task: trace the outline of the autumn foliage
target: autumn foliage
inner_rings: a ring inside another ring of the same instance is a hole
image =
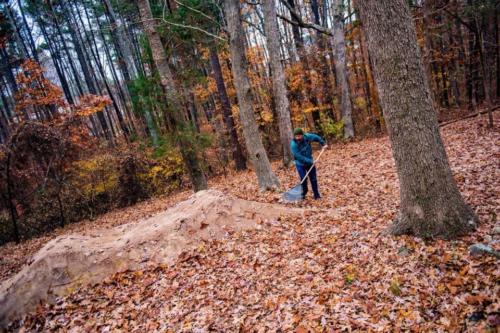
[[[28,60],[22,64],[22,70],[17,76],[19,88],[16,98],[17,123],[13,124],[9,140],[0,147],[0,212],[0,243],[42,233],[60,225],[104,212],[118,205],[127,205],[154,194],[158,194],[181,185],[182,165],[180,159],[172,160],[173,152],[155,161],[140,153],[139,147],[130,146],[128,155],[119,149],[103,149],[88,128],[91,118],[111,104],[108,96],[85,95],[80,97],[78,104],[70,105],[64,100],[61,90],[45,77],[43,69],[34,61]]]

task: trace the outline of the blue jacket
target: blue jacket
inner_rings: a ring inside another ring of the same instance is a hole
[[[312,151],[311,142],[319,142],[323,146],[327,143],[319,136],[315,134],[311,133],[304,133],[302,142],[297,142],[294,138],[291,142],[291,150],[294,156],[296,166],[297,165],[303,166],[306,165],[312,165],[313,163]]]

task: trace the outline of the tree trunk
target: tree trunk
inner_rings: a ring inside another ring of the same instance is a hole
[[[109,67],[113,81],[117,91],[117,95],[121,98],[123,108],[125,109],[128,107],[127,102],[123,88],[119,81],[111,54],[108,46],[109,44],[106,39],[103,33],[103,28],[100,22],[99,18],[95,12],[94,13],[99,29],[100,36],[102,41],[105,55],[108,61]],[[125,121],[124,116],[126,112],[122,112],[118,104],[117,97],[108,89],[112,103],[114,107],[116,116],[118,120],[121,129],[124,136],[127,141],[130,135],[130,131]],[[128,77],[128,72],[125,65],[121,66],[119,65],[120,69],[125,71]],[[119,57],[118,63],[124,63]],[[117,50],[118,55],[121,50]],[[125,74],[123,78],[126,78]],[[127,87],[125,84],[125,90]],[[107,82],[105,79],[106,84],[107,86]]]
[[[283,164],[287,167],[293,160],[290,144],[293,137],[290,115],[290,110],[285,81],[285,76],[281,61],[280,50],[280,43],[275,4],[274,1],[263,1],[264,27],[266,35],[266,41],[269,54],[272,78],[273,96],[276,110],[278,115],[278,123],[281,143],[283,151]]]
[[[238,98],[239,110],[246,146],[251,160],[256,172],[260,189],[263,191],[279,186],[279,181],[273,172],[266,152],[263,145],[261,136],[258,130],[253,110],[253,98],[251,90],[251,86],[247,74],[248,63],[245,57],[244,32],[240,15],[239,0],[226,0],[224,3],[224,12],[227,20],[228,30],[230,34],[231,67],[235,86]]]
[[[59,62],[61,58],[58,51],[52,45],[51,40],[52,40],[49,36],[44,23],[40,16],[36,18],[36,22],[37,21],[43,36],[47,44],[47,47],[51,56],[55,68],[65,96],[69,104],[74,104],[74,101],[68,82],[64,73],[60,67]]]
[[[27,33],[27,34],[32,56],[39,65],[40,63],[35,43],[33,37],[33,31],[29,28],[26,17],[24,9],[22,4],[20,2],[19,7],[19,8],[24,26]]]
[[[9,55],[5,49],[5,48],[1,49],[0,50],[0,59],[4,66],[2,76],[4,76],[8,84],[13,96],[18,90],[18,86],[15,78],[14,71],[11,64],[9,57]]]
[[[401,201],[399,214],[391,229],[393,234],[413,234],[420,237],[439,237],[450,238],[462,235],[474,229],[478,221],[473,211],[463,200],[453,177],[438,127],[437,118],[431,98],[431,94],[416,39],[416,33],[407,0],[365,0],[358,3],[360,15],[367,38],[369,51],[372,56],[376,81],[387,126],[400,183],[400,193]]]
[[[6,0],[5,2],[5,8],[4,12],[9,23],[10,23],[10,27],[14,30],[13,32],[14,38],[18,46],[18,50],[20,54],[19,54],[21,59],[26,59],[28,55],[28,50],[25,44],[20,32],[18,28],[10,6]]]
[[[482,29],[480,27],[476,17],[475,22],[475,29],[476,39],[479,44],[479,48],[478,49],[481,72],[482,78],[482,82],[485,99],[486,105],[488,112],[488,127],[492,129],[494,124],[493,115],[493,104],[491,98],[489,79],[487,68],[487,62],[485,58],[484,38]]]
[[[337,81],[337,85],[341,90],[341,112],[344,128],[344,138],[349,138],[354,137],[354,128],[352,118],[352,106],[351,102],[346,59],[346,52],[344,31],[342,23],[342,1],[338,0],[334,0],[332,4],[333,6],[333,35],[331,39],[333,50],[334,48],[335,72]]]
[[[298,25],[292,24],[292,31],[295,44],[300,61],[303,68],[303,77],[306,88],[303,94],[303,100],[308,99],[314,111],[305,113],[304,117],[311,126],[315,128],[316,132],[320,133],[322,132],[320,118],[319,106],[319,102],[315,94],[312,89],[312,82],[310,76],[310,69],[309,62],[307,57],[307,53],[304,46],[304,39],[303,39],[300,27]],[[299,9],[295,5],[295,0],[286,0],[292,9]],[[308,119],[312,117],[312,121]]]
[[[68,47],[63,33],[60,24],[57,19],[57,14],[54,10],[50,2],[51,1],[47,2],[50,11],[50,15],[53,23],[56,28],[57,32],[62,44],[64,53],[65,53],[69,63],[74,79],[79,95],[83,95],[83,89],[81,85],[81,81],[80,76],[73,61],[73,58],[69,52],[69,48]]]
[[[298,61],[302,61],[302,55],[299,53],[303,52],[303,47],[304,49],[302,35],[300,29],[298,25],[292,24],[292,33],[296,51],[298,58],[294,60]],[[295,8],[295,5],[294,0],[287,0],[288,4],[293,8]]]
[[[244,155],[240,144],[238,138],[229,98],[227,94],[226,87],[224,82],[223,75],[215,45],[213,45],[209,48],[210,54],[210,61],[217,88],[225,125],[231,141],[232,155],[236,165],[236,170],[242,170],[246,169],[246,159]]]
[[[123,26],[118,22],[113,8],[110,0],[103,0],[104,8],[109,18],[111,29],[110,33],[111,33],[117,54],[119,66],[124,76],[126,82],[130,81],[131,76],[135,75],[136,71],[131,50],[132,45],[127,35],[124,30]]]
[[[201,168],[194,145],[190,138],[186,138],[186,133],[179,133],[185,126],[181,113],[183,109],[182,96],[178,95],[183,93],[177,86],[168,64],[168,58],[158,32],[156,30],[150,7],[148,0],[139,0],[138,5],[141,19],[143,22],[144,29],[150,43],[154,62],[159,73],[161,83],[165,91],[168,101],[173,109],[174,118],[176,131],[178,131],[179,148],[192,182],[194,192],[207,189],[207,182],[204,174]]]
[[[105,84],[109,95],[111,96],[112,94],[107,83],[106,78],[103,74],[103,70],[95,37],[94,30],[90,28],[90,35],[88,38],[88,45],[97,66]],[[108,124],[106,120],[106,111],[100,111],[96,113],[105,136],[111,143],[113,138],[110,132],[110,128],[112,132],[112,124]],[[85,17],[89,26],[93,26],[87,9],[84,5],[84,11]],[[82,22],[82,26],[85,26],[81,17],[81,12],[76,8],[77,14]],[[97,86],[98,85],[97,78],[96,79]],[[95,49],[93,48],[92,45],[94,45]]]

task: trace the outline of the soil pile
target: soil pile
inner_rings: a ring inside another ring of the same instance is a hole
[[[0,323],[5,325],[8,319],[22,314],[31,309],[42,300],[54,301],[56,297],[66,295],[80,287],[100,282],[106,277],[121,271],[144,269],[149,265],[172,264],[182,252],[204,241],[221,238],[232,232],[258,227],[259,222],[278,218],[284,214],[300,214],[303,210],[277,205],[254,202],[230,197],[218,191],[208,190],[196,193],[187,200],[149,219],[104,230],[88,236],[74,234],[59,237],[46,244],[20,272],[2,284],[0,288]]]

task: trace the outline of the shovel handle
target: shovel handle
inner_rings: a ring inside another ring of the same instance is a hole
[[[320,158],[324,151],[326,147],[324,146],[321,150],[318,156],[313,162],[312,166],[309,169],[304,177],[301,181],[300,184],[303,184],[304,182],[307,178],[312,169],[314,168],[315,164]]]

